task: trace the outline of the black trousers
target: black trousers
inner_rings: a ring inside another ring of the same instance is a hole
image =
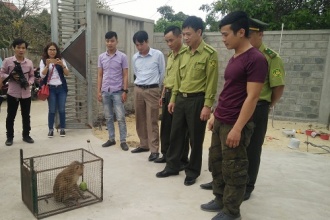
[[[160,129],[161,150],[161,154],[162,153],[165,158],[170,144],[170,136],[172,124],[172,116],[173,115],[168,112],[168,105],[170,101],[171,96],[171,92],[165,92],[164,101],[163,99],[162,108],[162,117]],[[183,148],[184,148],[181,160],[184,163],[188,161],[189,147],[189,140],[188,131],[187,129],[185,136],[184,144]]]
[[[248,175],[249,179],[247,184],[246,191],[247,192],[252,192],[254,189],[258,174],[260,163],[260,159],[262,150],[262,146],[264,142],[264,139],[266,134],[268,122],[269,107],[269,103],[263,103],[259,105],[257,105],[255,111],[253,115],[253,121],[255,125],[254,131],[251,138],[250,143],[247,148],[248,162],[249,160]]]
[[[7,94],[7,115],[6,122],[7,138],[14,138],[14,123],[18,108],[19,104],[21,108],[22,123],[23,127],[22,137],[26,137],[24,136],[29,136],[31,128],[30,125],[30,115],[31,101],[31,97],[26,99],[18,98],[13,97]]]
[[[177,95],[173,116],[171,132],[170,137],[170,146],[167,152],[166,159],[167,157],[167,163],[165,169],[174,172],[178,172],[180,168],[180,160],[182,156],[184,149],[184,144],[186,131],[188,130],[191,149],[190,158],[189,164],[186,166],[185,170],[186,176],[196,178],[200,175],[202,163],[202,159],[203,145],[205,135],[206,121],[201,121],[200,117],[201,111],[204,105],[204,96],[188,97],[182,97],[181,95]]]

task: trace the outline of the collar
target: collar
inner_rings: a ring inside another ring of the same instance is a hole
[[[204,48],[204,47],[206,44],[204,40],[202,40],[195,52],[197,51],[197,52],[201,54],[203,52]],[[191,48],[189,47],[188,46],[187,51],[189,51],[190,54],[191,52]]]

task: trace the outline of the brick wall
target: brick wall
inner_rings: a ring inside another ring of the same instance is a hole
[[[280,54],[284,63],[286,74],[286,84],[284,93],[281,99],[275,107],[274,117],[277,119],[300,121],[316,121],[326,124],[330,113],[330,30],[312,30],[310,31],[284,31],[282,35],[281,48],[280,45],[281,31],[266,31],[264,34],[264,43],[269,47],[278,52],[280,47]],[[204,40],[218,51],[219,59],[219,80],[218,93],[222,90],[224,81],[223,74],[228,61],[234,52],[226,49],[222,43],[220,33],[204,33]],[[164,40],[162,33],[155,33],[153,47],[162,51],[167,54],[169,50]]]

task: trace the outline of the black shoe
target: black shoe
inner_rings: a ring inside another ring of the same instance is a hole
[[[102,145],[102,147],[108,147],[116,144],[117,143],[113,140],[108,140],[107,142]]]
[[[61,137],[65,137],[66,133],[64,129],[61,129],[60,131],[60,135]]]
[[[124,142],[120,144],[120,145],[122,149],[122,150],[127,151],[128,151],[129,148],[127,144],[125,143],[127,142]]]
[[[196,182],[196,178],[191,177],[187,176],[184,181],[184,185],[188,186],[192,185]]]
[[[178,172],[174,172],[168,171],[164,169],[163,171],[157,173],[156,176],[156,177],[161,178],[169,177],[170,176],[177,175],[180,173]]]
[[[153,161],[156,163],[166,163],[166,158],[167,157],[163,156],[159,158],[158,158],[155,160]]]
[[[13,138],[7,138],[6,142],[5,143],[6,146],[11,146],[13,143]]]
[[[203,189],[208,190],[212,190],[213,189],[212,184],[212,182],[208,182],[210,183],[201,184],[200,187]]]
[[[159,153],[151,153],[148,159],[149,161],[153,161],[157,159],[159,157]]]
[[[48,137],[51,138],[55,135],[54,134],[53,130],[50,130],[48,134]]]
[[[29,143],[34,143],[34,140],[29,136],[25,136],[24,138],[23,136],[23,141]]]
[[[145,152],[149,151],[149,149],[141,148],[143,147],[139,147],[131,151],[131,153],[138,153]]]
[[[251,195],[251,192],[245,192],[243,199],[243,201],[245,201],[249,199]]]
[[[237,216],[233,216],[228,214],[226,214],[223,210],[221,211],[215,216],[210,220],[241,220],[241,216],[239,213]]]
[[[203,204],[201,205],[201,209],[204,211],[215,212],[219,212],[221,211],[223,207],[220,206],[215,200],[211,200],[211,201],[205,204]]]

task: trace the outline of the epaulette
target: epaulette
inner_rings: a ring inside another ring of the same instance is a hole
[[[267,55],[272,59],[276,57],[277,55],[277,53],[273,51],[273,50],[269,48],[265,48],[264,53],[265,51],[266,56]]]
[[[186,47],[182,48],[179,52],[179,54],[182,54],[186,52],[188,48],[189,47]]]
[[[211,47],[212,46],[206,45],[205,44],[204,49],[210,53],[211,54],[212,54],[216,51]]]

